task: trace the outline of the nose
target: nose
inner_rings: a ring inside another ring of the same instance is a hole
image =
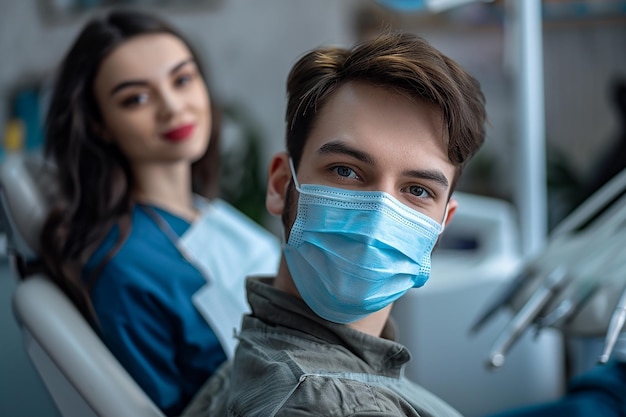
[[[389,177],[381,176],[376,176],[367,187],[368,190],[373,191],[381,191],[391,195],[401,201],[402,197],[399,193],[398,188],[396,182],[393,178]]]
[[[160,119],[169,119],[180,111],[183,107],[183,101],[181,96],[174,91],[168,90],[162,90],[160,93],[160,102],[158,111],[158,115]]]

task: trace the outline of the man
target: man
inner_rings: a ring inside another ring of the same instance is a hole
[[[227,368],[207,386],[211,396],[208,415],[258,416],[398,416],[458,416],[457,412],[437,397],[404,378],[403,367],[411,356],[405,347],[393,341],[393,327],[388,318],[393,302],[411,288],[422,286],[429,277],[431,251],[458,204],[451,196],[463,167],[484,142],[485,100],[477,81],[455,63],[417,36],[406,34],[385,34],[349,49],[321,48],[307,54],[296,63],[287,79],[287,152],[278,153],[270,163],[266,204],[272,214],[282,216],[286,241],[278,274],[275,279],[249,278],[246,289],[252,313],[244,318],[232,368]]]

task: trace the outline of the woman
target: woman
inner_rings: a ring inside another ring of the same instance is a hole
[[[50,273],[93,324],[105,343],[144,390],[167,415],[178,415],[200,386],[227,357],[232,349],[232,327],[237,326],[246,306],[243,294],[243,278],[249,273],[273,273],[278,265],[279,247],[275,238],[220,200],[214,199],[218,191],[218,122],[197,57],[184,39],[165,22],[140,12],[117,11],[91,21],[84,28],[60,66],[46,123],[46,154],[56,163],[61,194],[42,231],[42,253]],[[234,252],[248,245],[258,252],[244,254],[246,262],[227,262]]]

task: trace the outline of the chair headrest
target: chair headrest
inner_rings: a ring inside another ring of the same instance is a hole
[[[0,202],[2,217],[6,231],[9,250],[29,260],[37,259],[40,247],[39,243],[41,231],[58,189],[56,181],[55,171],[51,163],[45,161],[44,157],[39,154],[16,153],[7,155],[0,164]]]

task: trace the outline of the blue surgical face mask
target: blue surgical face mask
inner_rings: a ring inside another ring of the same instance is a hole
[[[284,255],[294,283],[305,302],[319,316],[330,321],[343,324],[353,322],[387,306],[412,288],[424,285],[430,275],[432,250],[444,225],[406,206],[387,193],[374,191],[356,191],[311,184],[298,184],[293,166],[290,160],[293,179],[299,194],[298,211],[287,242],[284,246]]]

